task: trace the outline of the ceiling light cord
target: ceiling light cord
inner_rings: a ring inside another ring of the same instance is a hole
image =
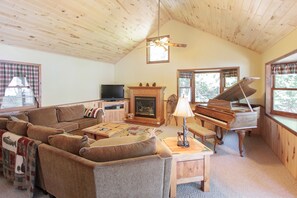
[[[160,35],[159,36],[160,23],[160,0],[158,2],[158,38]]]

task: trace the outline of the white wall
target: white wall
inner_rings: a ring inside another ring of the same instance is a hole
[[[251,101],[255,103],[259,103],[263,104],[263,97],[264,93],[262,83],[260,82],[264,81],[264,76],[262,72],[261,57],[260,55],[252,51],[229,42],[207,33],[198,30],[182,23],[172,20],[167,23],[161,28],[160,35],[165,35],[169,34],[172,42],[183,43],[188,44],[187,48],[171,48],[170,63],[154,64],[146,64],[146,53],[145,42],[141,43],[140,45],[121,60],[115,65],[115,80],[119,83],[123,83],[127,85],[137,85],[141,82],[144,83],[149,82],[150,84],[155,82],[160,86],[166,86],[165,94],[165,98],[174,93],[177,93],[177,83],[176,81],[177,69],[208,68],[238,66],[240,67],[240,77],[251,76],[258,76],[263,78],[258,82],[254,83],[253,87],[257,88],[257,93],[251,97]]]
[[[5,45],[0,45],[0,60],[7,60],[25,62],[41,64],[42,94],[42,106],[46,106],[84,101],[98,99],[99,97],[99,90],[100,84],[107,83],[114,83],[114,65],[112,64],[99,62],[67,56],[33,50],[22,48]]]

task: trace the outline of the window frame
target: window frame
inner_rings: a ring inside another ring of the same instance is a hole
[[[288,117],[297,118],[297,113],[286,112],[282,111],[275,110],[273,109],[274,105],[274,91],[277,90],[284,90],[291,91],[289,90],[296,91],[297,91],[297,88],[276,88],[275,85],[275,75],[271,74],[271,83],[270,106],[270,112],[271,114],[283,116]],[[270,71],[272,66],[273,65],[270,65]]]
[[[180,94],[179,91],[179,77],[181,72],[192,72],[191,83],[191,101],[189,101],[193,104],[204,104],[207,102],[195,102],[195,74],[198,73],[220,73],[220,92],[221,94],[224,90],[225,86],[225,81],[223,76],[223,72],[227,70],[233,70],[233,69],[237,71],[237,83],[240,79],[240,68],[239,66],[236,66],[232,67],[222,67],[212,68],[186,69],[178,69],[177,72],[177,92],[178,98]]]
[[[169,63],[170,61],[170,46],[168,46],[167,54],[168,58],[167,60],[162,60],[152,61],[150,60],[151,48],[149,44],[150,42],[155,40],[158,39],[166,38],[167,37],[169,41],[170,37],[169,35],[164,35],[162,36],[161,36],[149,38],[146,39],[146,60],[147,64],[164,63]]]
[[[7,60],[0,60],[0,63],[21,65],[34,66],[38,68],[38,89],[39,94],[37,97],[34,92],[35,100],[35,105],[28,106],[16,107],[6,108],[2,109],[0,108],[0,113],[10,112],[15,111],[23,111],[29,109],[41,107],[41,95],[42,91],[41,82],[41,64],[31,63],[26,62],[22,62]],[[1,107],[2,102],[1,100],[0,106]],[[2,100],[5,96],[3,96]],[[5,89],[6,90],[7,86]]]

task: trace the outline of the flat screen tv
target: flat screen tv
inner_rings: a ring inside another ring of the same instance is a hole
[[[113,100],[120,100],[124,99],[124,85],[108,84],[102,84],[101,87],[101,99],[104,100],[112,101]]]

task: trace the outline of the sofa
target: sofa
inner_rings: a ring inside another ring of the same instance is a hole
[[[46,122],[37,116],[53,116],[55,111],[51,108],[48,108],[29,111],[25,114],[20,114],[11,117],[12,121],[6,119],[0,118],[0,125],[16,135],[24,136],[42,143],[38,144],[36,163],[36,185],[40,187],[51,195],[60,198],[78,198],[83,197],[87,198],[120,197],[158,197],[162,198],[169,197],[169,189],[172,157],[169,148],[151,133],[147,138],[146,134],[102,139],[97,141],[91,139],[87,136],[73,135],[71,131],[65,134],[64,129],[57,129],[58,122],[76,122],[77,118],[65,119],[65,114],[59,114],[56,107],[57,122]],[[18,121],[13,121],[15,116],[17,117]]]
[[[71,149],[70,153],[67,149],[71,143],[61,146],[61,142],[57,141],[55,146],[51,140],[52,136],[49,137],[49,142],[54,145],[43,144],[39,145],[38,151],[40,160],[40,165],[46,191],[51,195],[60,198],[91,198],[120,197],[165,198],[169,197],[170,176],[171,168],[171,152],[159,139],[155,137],[156,144],[156,150],[152,154],[142,152],[152,152],[149,145],[148,140],[140,141],[142,149],[138,146],[134,145],[127,150],[127,148],[112,148],[111,152],[103,151],[102,155],[106,155],[109,160],[107,161],[102,158],[98,159],[99,154],[93,155],[93,157],[86,155],[82,155],[82,151],[87,153],[88,146],[80,149],[81,156],[74,153],[76,149]],[[110,147],[110,142],[117,139],[122,141],[121,147],[128,145],[126,141],[129,137],[120,137],[116,138],[110,138],[99,140],[89,146],[90,149],[105,149]],[[114,159],[110,160],[110,156],[114,152],[126,152],[126,154],[117,155]],[[140,155],[128,157],[131,153]],[[57,135],[52,138],[59,137],[64,135]],[[63,140],[64,144],[67,141]],[[152,142],[151,137],[149,141]],[[140,149],[142,154],[139,153]]]
[[[1,117],[8,117],[14,120],[18,119],[22,121],[29,122],[34,125],[37,125],[61,129],[68,133],[79,134],[81,129],[95,125],[102,122],[103,110],[99,108],[87,109],[82,105],[59,106],[55,106],[40,108],[33,109],[22,112],[15,114],[8,114],[0,116]]]

